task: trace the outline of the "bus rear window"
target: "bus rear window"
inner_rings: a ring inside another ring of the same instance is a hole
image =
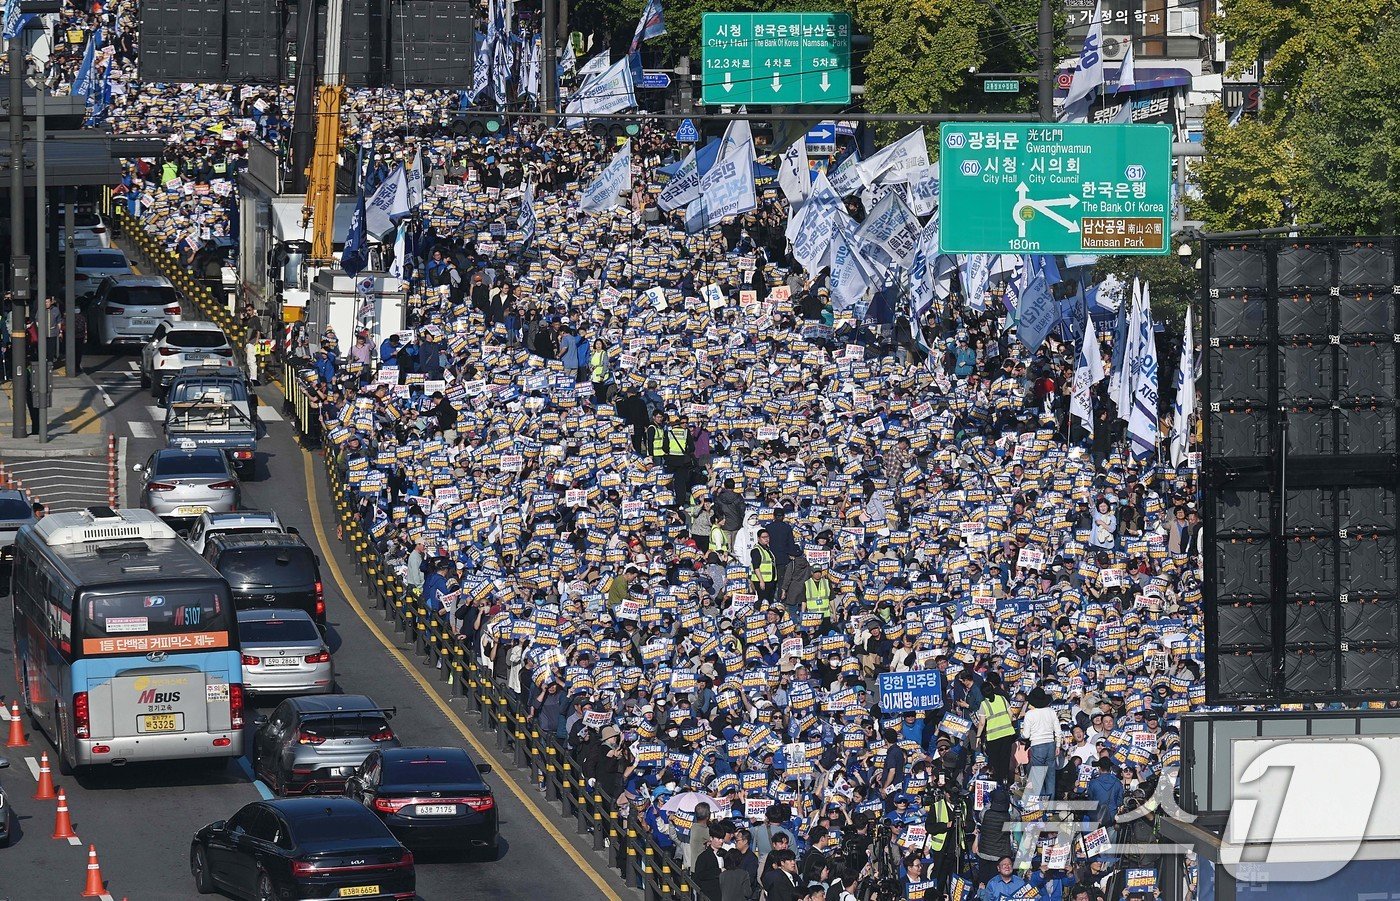
[[[221,589],[180,587],[106,593],[85,592],[80,603],[81,631],[84,653],[91,654],[147,653],[154,650],[197,650],[236,646],[236,641],[230,634],[233,617],[230,603]]]

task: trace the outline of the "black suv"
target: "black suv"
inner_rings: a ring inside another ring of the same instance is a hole
[[[221,534],[210,537],[203,555],[229,582],[236,610],[288,607],[304,610],[320,625],[325,626],[326,610],[318,557],[300,537],[290,534]]]

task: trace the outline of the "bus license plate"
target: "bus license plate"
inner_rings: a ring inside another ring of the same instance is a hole
[[[455,805],[445,804],[440,805],[417,805],[417,814],[427,816],[442,816],[455,814],[456,810]]]
[[[176,732],[182,730],[183,714],[153,714],[140,716],[140,732],[145,733]]]
[[[372,896],[380,893],[380,887],[377,885],[368,885],[366,886],[342,887],[339,891],[339,897],[353,897]]]

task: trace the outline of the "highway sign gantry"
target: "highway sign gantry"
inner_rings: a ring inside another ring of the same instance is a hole
[[[851,93],[850,60],[851,23],[848,13],[707,13],[703,15],[702,102],[708,104],[849,104]]]
[[[1064,253],[1164,254],[1170,251],[1171,128],[1166,125],[1061,123],[1057,124],[945,123],[940,130],[940,184],[941,250],[950,253]]]

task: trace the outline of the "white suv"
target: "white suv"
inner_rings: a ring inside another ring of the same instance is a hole
[[[275,512],[242,511],[231,513],[204,513],[193,525],[186,540],[196,552],[202,556],[209,538],[219,534],[296,534],[296,530],[284,526]]]
[[[142,344],[148,341],[159,325],[180,323],[182,315],[180,298],[171,282],[164,277],[139,275],[117,275],[102,279],[90,308],[95,321],[90,321],[90,332],[101,346],[121,344]]]
[[[158,324],[149,342],[142,347],[140,369],[142,387],[150,389],[152,398],[161,398],[176,375],[187,368],[208,366],[219,367],[232,363],[233,349],[221,329],[216,324],[200,321]]]

